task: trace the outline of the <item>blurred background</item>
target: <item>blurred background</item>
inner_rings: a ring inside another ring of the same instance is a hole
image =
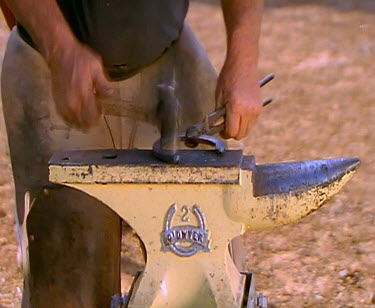
[[[274,102],[264,110],[250,136],[244,143],[246,153],[254,155],[257,163],[318,159],[337,157],[361,157],[362,164],[357,174],[337,196],[317,212],[299,222],[273,230],[245,234],[249,268],[255,273],[256,289],[268,295],[271,307],[375,307],[375,204],[373,196],[375,186],[375,0],[318,0],[314,1],[280,0],[267,0],[263,20],[259,68],[262,76],[275,71],[276,78],[262,90],[264,97],[274,97]],[[17,244],[14,231],[13,190],[7,151],[7,142],[1,113],[0,118],[0,307],[18,307],[22,287],[21,274],[16,261]],[[225,31],[219,1],[196,0],[191,2],[188,20],[207,51],[215,67],[219,72],[225,57]],[[0,57],[4,52],[8,30],[1,19],[0,28]],[[133,254],[124,250],[124,255]]]

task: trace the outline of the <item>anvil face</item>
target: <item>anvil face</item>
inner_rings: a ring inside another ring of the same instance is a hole
[[[212,151],[181,151],[179,165],[169,165],[156,160],[149,150],[100,150],[58,153],[49,161],[50,181],[74,187],[90,194],[109,206],[134,228],[144,243],[147,254],[147,262],[145,270],[137,280],[128,307],[242,307],[244,298],[245,278],[236,268],[228,251],[230,241],[247,230],[263,229],[291,222],[309,214],[317,209],[339,190],[353,175],[359,163],[359,159],[339,159],[260,165],[256,165],[253,156],[244,156],[241,151],[227,151],[221,157]]]

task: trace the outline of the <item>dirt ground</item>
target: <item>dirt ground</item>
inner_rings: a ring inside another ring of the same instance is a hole
[[[262,76],[275,71],[277,78],[263,90],[264,97],[274,97],[274,103],[265,109],[244,145],[247,152],[255,155],[257,163],[315,159],[335,157],[361,157],[362,164],[358,172],[343,190],[322,209],[299,222],[276,229],[246,234],[249,267],[255,274],[256,288],[268,296],[272,307],[375,307],[375,203],[371,194],[375,191],[375,16],[374,0],[278,1],[267,2],[262,31],[260,68]],[[4,131],[2,122],[0,143],[0,307],[18,307],[21,289],[21,277],[16,261],[17,249],[14,230],[13,195]],[[225,33],[220,8],[215,1],[192,1],[188,19],[207,50],[216,68],[220,70],[225,54]],[[7,32],[2,24],[0,35],[0,49],[3,54]],[[132,253],[124,251],[124,256]]]

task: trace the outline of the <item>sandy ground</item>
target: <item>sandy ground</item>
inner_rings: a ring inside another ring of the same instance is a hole
[[[262,76],[274,71],[278,77],[264,89],[264,97],[275,97],[275,102],[265,109],[251,135],[244,145],[247,152],[255,155],[258,163],[338,157],[361,157],[362,163],[359,171],[348,185],[322,209],[299,222],[273,230],[246,234],[249,267],[255,273],[257,289],[269,296],[271,307],[375,307],[375,204],[371,196],[375,189],[375,84],[374,80],[375,64],[375,6],[373,0],[279,1],[269,1],[265,12],[262,32],[260,68]],[[0,150],[0,307],[18,307],[22,282],[16,263],[17,246],[15,240],[12,189],[3,124],[1,122]],[[225,54],[225,39],[223,23],[219,6],[213,1],[193,1],[189,15],[189,19],[216,67],[220,70]],[[2,55],[7,32],[2,24],[0,35],[0,49]],[[133,254],[125,249],[124,258]]]

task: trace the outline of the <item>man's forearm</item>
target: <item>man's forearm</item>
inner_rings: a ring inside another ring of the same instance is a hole
[[[261,110],[261,98],[260,89],[258,83],[258,64],[259,42],[263,5],[263,0],[221,0],[227,33],[227,52],[225,62],[219,76],[215,95],[217,104],[226,106],[225,126],[225,130],[222,135],[226,138],[230,138],[241,139],[247,136],[249,131],[254,124]]]
[[[16,18],[27,30],[43,55],[47,61],[57,48],[68,48],[76,40],[55,0],[45,0],[41,1],[35,0],[6,0]]]
[[[221,0],[224,17],[227,33],[227,61],[229,59],[235,62],[239,61],[246,65],[251,65],[257,67],[259,48],[259,41],[263,8],[263,0]]]

